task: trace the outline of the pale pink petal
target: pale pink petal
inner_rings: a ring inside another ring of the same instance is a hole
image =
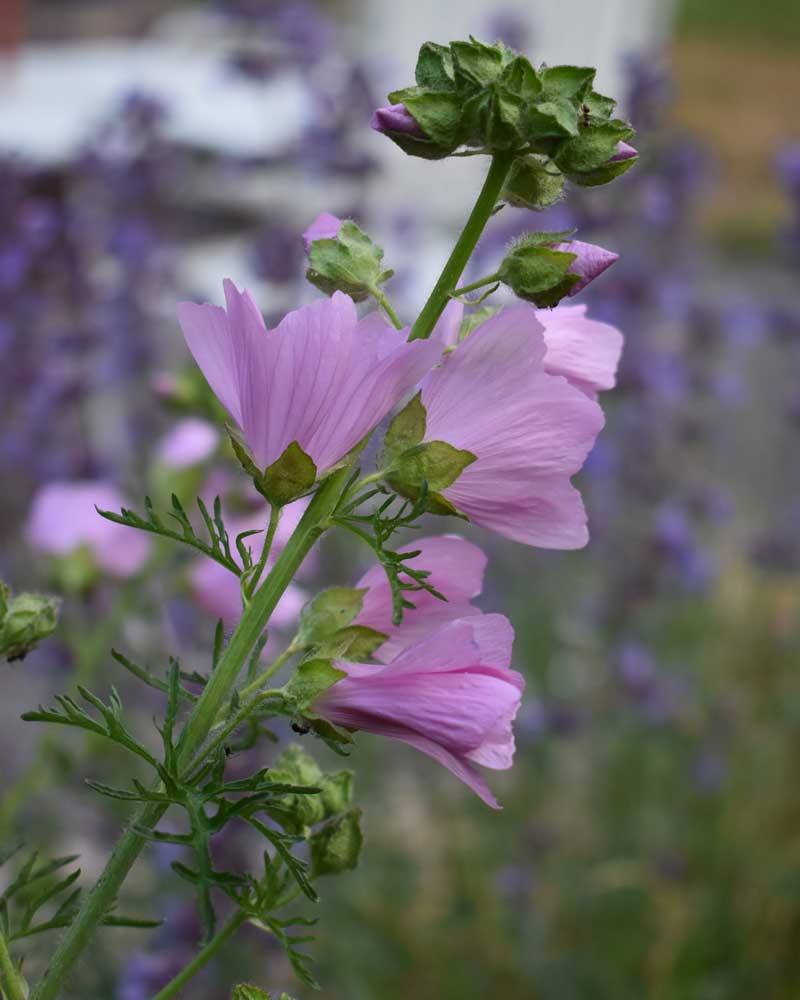
[[[573,296],[578,293],[619,259],[619,255],[600,246],[577,240],[572,240],[554,245],[552,249],[557,251],[575,254],[576,258],[570,265],[568,273],[580,276],[580,280],[569,290],[568,295]]]
[[[456,299],[451,299],[446,306],[433,331],[432,339],[438,339],[444,348],[458,345],[460,332],[464,314],[464,304]]]
[[[553,309],[536,311],[536,318],[543,328],[547,352],[545,358],[545,369],[549,374],[562,375],[591,397],[596,391],[614,388],[617,369],[623,344],[623,335],[614,326],[586,317],[586,305],[567,306],[559,305]]]
[[[332,239],[337,235],[342,225],[343,220],[328,212],[324,212],[319,215],[315,219],[302,235],[302,239],[305,253],[308,254],[312,242],[322,239]]]
[[[217,306],[208,304],[200,305],[189,302],[181,302],[178,307],[178,317],[185,340],[197,364],[215,394],[237,424],[241,427],[242,421],[238,377],[238,367],[234,350],[234,343],[229,331],[228,319],[225,310]]]
[[[363,607],[355,622],[387,634],[389,638],[375,653],[376,658],[385,663],[389,662],[403,649],[421,640],[447,621],[482,613],[469,602],[480,594],[487,560],[481,549],[459,536],[447,535],[420,539],[399,551],[404,552],[420,550],[420,554],[407,562],[409,566],[431,572],[426,582],[448,598],[444,601],[423,590],[406,594],[415,605],[415,609],[405,609],[401,626],[392,624],[392,596],[386,573],[380,565],[373,566],[355,586],[366,590]]]
[[[428,413],[426,440],[443,440],[478,456],[443,494],[475,523],[530,544],[562,548],[578,547],[586,542],[585,515],[580,498],[569,484],[569,477],[580,469],[604,422],[598,405],[564,379],[544,372],[546,346],[542,328],[529,306],[507,309],[480,326],[423,381],[422,400]]]

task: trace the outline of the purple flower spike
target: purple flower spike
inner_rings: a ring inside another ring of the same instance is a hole
[[[616,151],[609,161],[611,163],[619,162],[631,159],[639,155],[637,150],[633,146],[623,141],[617,142]]]
[[[384,134],[393,132],[406,134],[418,138],[426,138],[425,133],[403,103],[376,109],[370,123],[373,129]]]
[[[311,243],[317,240],[326,239],[332,239],[336,237],[342,225],[343,220],[330,213],[322,212],[314,221],[302,235],[304,249],[306,254],[309,253]]]
[[[569,291],[569,296],[573,296],[578,293],[619,259],[619,255],[594,244],[574,240],[557,244],[552,249],[562,252],[575,254],[576,258],[570,266],[569,273],[579,275],[580,279]]]

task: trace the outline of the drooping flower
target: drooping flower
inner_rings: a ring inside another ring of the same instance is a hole
[[[156,457],[159,462],[176,469],[181,469],[201,464],[213,455],[219,442],[219,431],[208,421],[195,417],[187,417],[177,422],[162,438],[156,450]]]
[[[203,611],[231,626],[237,623],[243,612],[240,579],[223,566],[211,559],[203,558],[195,561],[189,570],[189,584],[194,600]],[[263,509],[246,515],[226,520],[226,526],[231,543],[231,551],[235,553],[235,538],[242,532],[259,531],[242,540],[251,551],[253,561],[257,562],[262,553],[265,539],[266,516]],[[295,623],[308,596],[300,585],[291,582],[284,592],[270,618],[270,627],[285,628]],[[301,500],[284,506],[264,573],[270,569],[293,533],[307,505],[307,501]],[[313,572],[313,559],[309,558],[303,563],[303,573]]]
[[[569,265],[568,274],[578,275],[581,279],[573,285],[566,294],[571,297],[578,293],[619,259],[618,254],[597,245],[577,240],[571,240],[556,244],[551,248],[556,251],[575,254],[577,258]]]
[[[34,549],[55,556],[67,556],[82,548],[88,550],[97,567],[117,577],[132,577],[142,568],[149,555],[151,547],[150,540],[137,531],[109,521],[98,514],[96,508],[117,512],[128,503],[114,486],[102,480],[92,481],[53,481],[44,485],[34,497],[26,527],[26,539]]]
[[[332,239],[336,237],[342,225],[343,220],[330,213],[324,212],[319,215],[305,231],[302,235],[303,246],[306,254],[308,254],[312,242],[322,239]]]
[[[363,606],[354,623],[372,628],[390,636],[373,654],[381,663],[388,663],[405,648],[422,640],[448,622],[482,613],[470,602],[481,593],[487,557],[479,547],[454,534],[416,540],[400,552],[419,551],[419,555],[405,562],[412,568],[427,570],[430,574],[425,581],[445,597],[444,601],[425,590],[409,592],[407,596],[416,608],[405,610],[401,625],[395,626],[392,622],[393,607],[391,589],[383,567],[375,564],[355,585],[366,590]]]
[[[446,498],[477,524],[524,543],[549,548],[579,548],[589,540],[581,494],[570,484],[570,477],[579,471],[604,422],[599,406],[562,376],[547,373],[545,331],[530,306],[523,305],[502,310],[471,333],[423,382],[421,399],[428,415],[424,441],[443,441],[474,454],[477,459],[466,467],[452,485],[442,491]]]
[[[406,342],[408,330],[396,331],[376,312],[359,321],[351,298],[341,293],[289,313],[276,328],[269,330],[248,292],[239,292],[230,280],[224,281],[226,308],[182,302],[178,315],[187,344],[210,385],[239,427],[256,462],[262,469],[274,463],[294,441],[312,458],[320,475],[336,464],[409,392],[436,360],[437,346],[429,341]]]
[[[403,103],[379,108],[375,110],[370,123],[373,129],[383,134],[394,132],[408,135],[418,138],[426,138],[425,133]]]
[[[409,744],[443,764],[494,809],[500,807],[474,764],[499,770],[511,768],[515,748],[512,724],[518,710],[524,685],[522,676],[509,668],[514,631],[505,616],[496,614],[474,616],[447,624],[422,641],[402,651],[388,666],[338,662],[334,665],[349,675],[334,684],[311,706],[318,715],[340,726],[378,734]]]

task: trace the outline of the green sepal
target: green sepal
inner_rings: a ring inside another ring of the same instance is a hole
[[[616,120],[587,125],[578,135],[563,142],[555,155],[555,162],[562,171],[571,175],[597,170],[607,164],[614,154],[618,143],[630,139],[634,134],[634,130],[626,123]]]
[[[509,62],[502,73],[502,81],[509,90],[527,102],[535,102],[541,99],[543,92],[543,87],[541,79],[527,58],[519,54]]]
[[[463,100],[456,93],[435,90],[415,88],[404,93],[402,100],[409,112],[425,134],[433,143],[442,148],[455,149],[462,140],[462,130]]]
[[[432,493],[437,493],[453,484],[464,470],[477,459],[476,455],[466,449],[458,449],[444,441],[432,441],[420,443],[409,449],[395,459],[387,477],[391,485],[403,495],[409,495],[408,490],[417,491],[424,481]]]
[[[578,135],[579,129],[579,114],[571,102],[565,98],[554,97],[526,107],[524,118],[525,133],[530,143],[535,143],[539,140],[551,138],[561,138]]]
[[[595,91],[592,91],[583,98],[583,104],[592,118],[607,120],[613,113],[617,103],[614,99],[601,94]]]
[[[352,220],[345,220],[334,238],[313,240],[309,249],[309,265],[306,275],[308,280],[327,295],[331,295],[338,290],[347,294],[356,302],[363,301],[369,297],[378,286],[392,276],[393,272],[384,268],[382,262],[384,250],[376,244]]]
[[[544,234],[535,234],[533,239],[526,238],[513,246],[504,259],[498,272],[498,277],[520,297],[541,307],[556,304],[580,279],[578,275],[568,274],[569,268],[576,258],[575,254],[554,250],[537,242]]]
[[[358,625],[350,625],[339,630],[317,648],[316,652],[322,655],[337,659],[353,662],[362,662],[370,658],[375,651],[389,638],[387,634],[366,626]]]
[[[7,586],[3,584],[3,602],[5,613],[0,624],[0,656],[11,661],[22,659],[35,648],[38,643],[53,633],[57,626],[60,600],[48,596],[30,593],[22,593],[12,597]]]
[[[568,65],[559,65],[554,67],[543,66],[539,68],[539,76],[542,82],[544,90],[547,95],[565,99],[575,102],[582,102],[591,91],[596,73],[596,69],[589,67],[579,67]]]
[[[639,156],[633,156],[626,159],[608,163],[598,169],[582,173],[569,174],[568,179],[574,184],[585,187],[600,186],[609,183],[621,176],[637,163]]]
[[[426,411],[421,399],[420,390],[392,420],[387,429],[384,439],[384,453],[390,461],[412,447],[421,443],[425,435],[427,419]]]
[[[452,55],[448,47],[430,42],[424,42],[420,49],[416,66],[415,75],[416,82],[419,87],[437,90],[450,90],[454,88],[454,72]]]
[[[501,198],[513,206],[537,210],[544,209],[558,202],[562,196],[565,177],[553,163],[534,156],[515,160]]]
[[[352,809],[329,821],[309,838],[311,857],[311,879],[325,875],[336,874],[356,868],[363,845],[363,834],[361,828],[361,809]]]
[[[365,590],[345,587],[332,587],[321,592],[305,605],[301,612],[298,634],[296,641],[306,647],[317,644],[332,637],[340,630],[350,625],[362,609]]]
[[[510,50],[501,44],[492,46],[484,44],[471,36],[469,41],[456,41],[451,43],[450,48],[452,59],[455,84],[462,91],[485,86],[498,79],[511,56]]]
[[[270,804],[267,809],[269,815],[279,823],[288,834],[305,836],[311,828],[348,808],[352,800],[353,782],[353,771],[345,770],[330,774],[323,773],[318,764],[296,744],[287,748],[268,773],[270,780],[275,782],[318,789],[317,794],[306,794],[290,793],[280,797],[275,804]]]
[[[485,145],[492,150],[511,150],[518,149],[526,145],[526,140],[520,131],[522,119],[525,109],[525,104],[521,98],[500,87],[491,87],[484,139]]]
[[[315,700],[336,682],[347,676],[345,672],[334,668],[329,659],[312,659],[301,663],[287,683],[281,690],[287,705],[298,715],[305,714]]]
[[[275,506],[281,507],[306,494],[313,488],[317,475],[316,465],[295,440],[285,450],[277,461],[267,467],[255,483],[258,490]]]

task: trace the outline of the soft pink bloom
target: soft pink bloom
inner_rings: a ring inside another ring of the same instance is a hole
[[[335,662],[348,676],[335,683],[313,704],[314,711],[335,724],[355,730],[362,730],[405,742],[432,757],[453,772],[493,808],[500,808],[474,764],[499,770],[511,768],[515,746],[512,728],[525,683],[521,675],[509,669],[514,630],[502,614],[477,615],[447,624],[422,641],[404,650],[388,666]]]
[[[176,469],[186,468],[203,463],[215,453],[220,439],[218,430],[208,421],[195,417],[188,417],[178,421],[161,439],[156,450],[156,458],[159,462]]]
[[[117,513],[129,503],[114,486],[104,481],[53,481],[40,488],[33,500],[25,531],[28,543],[35,549],[56,556],[67,556],[82,547],[87,548],[98,567],[114,576],[127,577],[134,575],[142,568],[150,554],[151,541],[137,530],[111,522],[99,515],[95,507]]]
[[[626,142],[622,141],[617,143],[614,155],[610,158],[609,162],[613,163],[628,160],[638,156],[638,151],[632,146]]]
[[[331,213],[322,212],[305,231],[302,235],[303,246],[306,254],[308,254],[312,242],[322,239],[331,239],[336,237],[342,225],[342,220]]]
[[[554,375],[562,375],[592,398],[598,391],[612,389],[616,382],[616,375],[624,339],[622,333],[613,326],[585,316],[588,308],[584,305],[560,305],[552,309],[530,310],[543,328],[546,347],[544,365],[547,372]]]
[[[242,613],[241,588],[239,578],[214,560],[203,558],[195,561],[189,571],[189,581],[193,597],[200,608],[211,616],[222,619],[229,626],[237,623]],[[251,551],[254,562],[258,561],[263,550],[267,515],[263,508],[246,515],[224,519],[232,550],[237,562],[241,565],[235,546],[235,539],[241,532],[260,531],[243,539],[244,543]],[[287,628],[295,623],[309,595],[295,583],[291,583],[279,601],[270,619],[270,627]],[[270,569],[295,529],[307,505],[307,500],[300,500],[286,506],[283,510],[265,572]],[[308,572],[313,561],[310,556],[303,565],[303,570]]]
[[[378,108],[373,114],[370,124],[373,129],[384,134],[393,132],[405,134],[418,138],[426,138],[426,134],[402,102],[394,105]]]
[[[406,552],[419,550],[420,554],[405,563],[413,568],[431,572],[426,581],[448,600],[443,601],[425,590],[407,592],[406,596],[416,607],[404,611],[401,625],[395,626],[392,622],[393,607],[391,589],[383,567],[375,564],[355,585],[366,590],[362,609],[354,623],[375,629],[388,635],[388,640],[373,654],[381,663],[389,663],[403,649],[422,640],[447,622],[481,613],[480,609],[473,606],[471,601],[481,593],[487,557],[479,547],[455,534],[419,539],[399,551]]]
[[[599,406],[563,377],[547,373],[545,332],[530,305],[521,305],[503,310],[476,329],[427,376],[422,385],[422,401],[427,411],[426,441],[443,440],[478,457],[443,494],[475,523],[523,543],[550,548],[579,548],[589,540],[581,494],[570,484],[570,477],[579,471],[604,422]]]
[[[435,362],[439,347],[429,339],[406,343],[407,330],[396,331],[376,311],[359,322],[353,301],[341,292],[288,314],[276,328],[268,331],[252,298],[227,279],[224,284],[227,310],[213,305],[180,304],[179,319],[189,348],[210,385],[241,429],[258,466],[271,466],[294,441],[313,459],[320,475],[336,464],[407,394]]]
[[[594,244],[576,240],[572,240],[555,244],[552,249],[560,252],[576,254],[576,259],[569,265],[568,274],[580,275],[580,280],[574,284],[567,294],[573,296],[578,293],[619,259],[619,255]]]

